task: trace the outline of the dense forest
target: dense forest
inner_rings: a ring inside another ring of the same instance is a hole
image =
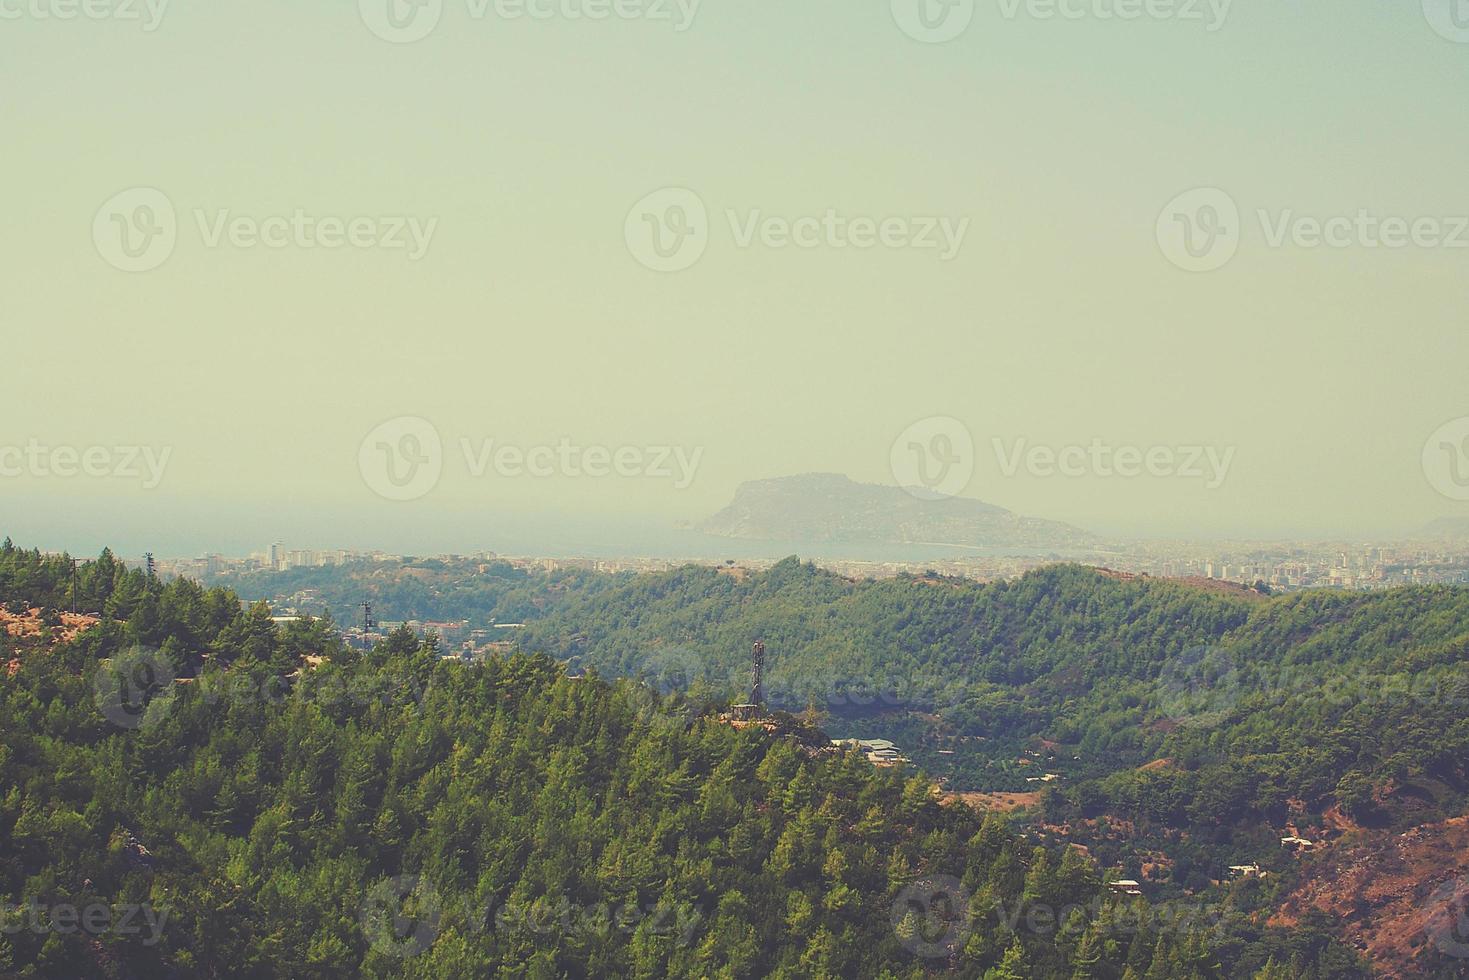
[[[1311,823],[1332,807],[1369,826],[1461,814],[1469,794],[1469,588],[1425,587],[1366,593],[1319,590],[1274,597],[1209,590],[1162,580],[1124,580],[1077,566],[1055,566],[1010,581],[985,584],[930,575],[857,583],[789,559],[762,573],[691,566],[660,575],[543,574],[492,564],[472,570],[419,561],[397,569],[371,565],[259,575],[249,581],[258,592],[306,585],[344,598],[370,588],[384,607],[454,618],[497,608],[527,621],[522,647],[611,675],[642,678],[664,691],[688,690],[713,701],[741,700],[749,686],[748,650],[755,637],[767,643],[767,698],[785,710],[820,709],[832,734],[887,737],[954,789],[1014,792],[1034,788],[1038,767],[1059,777],[1048,789],[1047,812],[1054,820],[1109,812],[1150,828],[1280,827],[1289,820]],[[1212,867],[1199,865],[1197,880],[1217,875],[1233,850],[1216,847]]]
[[[1348,977],[1366,974],[1317,924],[1286,933],[1267,929],[1226,891],[1213,901],[1159,905],[1117,894],[1079,849],[1036,846],[997,817],[938,802],[929,781],[912,771],[877,769],[794,720],[773,732],[721,724],[705,703],[589,672],[574,676],[540,653],[461,664],[402,629],[368,652],[347,649],[320,623],[273,624],[265,608],[181,579],[163,584],[104,556],[77,571],[78,607],[99,614],[81,625],[59,611],[71,603],[72,563],[6,544],[0,551],[0,602],[37,629],[0,636],[10,668],[0,685],[0,975],[63,977],[609,976],[1090,978]]]
[[[499,622],[520,622],[538,618],[572,594],[593,594],[629,578],[578,570],[548,572],[523,568],[501,560],[408,557],[400,561],[353,560],[337,566],[299,567],[282,570],[227,570],[205,584],[223,585],[248,600],[294,597],[292,605],[308,615],[332,615],[349,622],[362,601],[371,603],[378,619],[394,622],[414,620],[426,622],[467,620],[476,628]]]
[[[610,672],[680,677],[716,697],[738,697],[746,683],[749,638],[765,639],[770,697],[790,708],[813,704],[827,713],[831,731],[892,737],[916,760],[960,789],[1020,790],[1040,767],[1058,773],[1047,803],[1052,819],[1108,813],[1151,827],[1281,826],[1293,815],[1308,823],[1333,806],[1372,826],[1462,814],[1469,775],[1469,588],[1427,587],[1368,593],[1313,591],[1275,597],[1223,593],[1160,580],[1127,580],[1069,565],[987,585],[933,576],[856,583],[789,559],[764,573],[746,576],[693,567],[568,597],[526,630],[525,647]],[[1199,880],[1220,875],[1230,852],[1222,847],[1213,868],[1199,868]]]

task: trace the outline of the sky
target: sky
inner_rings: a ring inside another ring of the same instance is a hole
[[[516,540],[667,527],[717,511],[743,481],[818,471],[952,492],[1105,533],[1167,537],[1380,535],[1469,512],[1469,193],[1466,189],[1469,1],[1399,0],[1375,4],[1225,0],[682,0],[250,0],[0,0],[0,152],[6,220],[0,231],[0,329],[8,355],[0,395],[0,528],[26,545],[186,554],[290,546],[469,552]]]

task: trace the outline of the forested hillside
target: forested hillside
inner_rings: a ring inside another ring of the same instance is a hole
[[[227,571],[208,583],[225,586],[248,600],[297,596],[293,604],[309,615],[331,614],[344,622],[352,621],[362,601],[371,603],[378,618],[389,621],[468,621],[477,628],[496,622],[518,622],[538,618],[572,594],[597,592],[631,576],[616,576],[580,570],[548,571],[518,567],[501,560],[406,558],[400,561],[355,560],[339,566],[301,567],[279,570]]]
[[[1336,805],[1360,820],[1384,820],[1403,807],[1446,815],[1464,809],[1469,741],[1469,589],[1434,586],[1375,593],[1313,592],[1270,598],[1228,595],[1159,580],[1122,580],[1088,569],[1063,565],[991,585],[933,577],[853,583],[791,559],[762,574],[742,577],[700,567],[633,579],[597,593],[570,597],[527,630],[526,647],[613,671],[688,678],[719,694],[737,697],[746,681],[749,642],[757,636],[766,642],[771,698],[796,709],[809,702],[832,714],[832,725],[900,734],[910,754],[963,789],[1024,789],[1023,751],[1041,745],[1044,765],[1061,774],[1053,814],[1110,812],[1175,825],[1285,820],[1290,799],[1314,814]],[[1165,758],[1170,764],[1137,773],[1139,767]]]
[[[635,976],[742,977],[1094,977],[1357,976],[1353,958],[1315,928],[1270,932],[1223,896],[1217,904],[1156,905],[1111,893],[1098,868],[1074,849],[1050,850],[1019,839],[1001,820],[937,802],[927,780],[830,751],[819,732],[739,730],[714,720],[703,707],[632,682],[570,677],[550,658],[520,655],[473,665],[441,660],[404,630],[365,654],[311,624],[281,628],[225,591],[151,580],[104,557],[78,576],[100,621],[69,642],[48,634],[0,639],[14,667],[0,683],[0,896],[0,975],[63,977]],[[0,553],[0,600],[45,623],[70,587],[70,563],[7,546]]]

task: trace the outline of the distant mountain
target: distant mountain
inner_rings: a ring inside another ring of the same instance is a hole
[[[1469,539],[1469,517],[1444,517],[1433,521],[1423,527],[1418,533],[1417,537],[1429,539]]]
[[[858,483],[843,475],[817,473],[742,483],[729,505],[696,527],[706,534],[736,538],[817,543],[934,544],[990,548],[1072,548],[1089,546],[1097,540],[1091,533],[1064,523],[1026,517],[978,500],[954,497],[923,499],[899,487]]]

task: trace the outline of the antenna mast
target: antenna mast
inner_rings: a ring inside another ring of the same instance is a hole
[[[765,650],[763,641],[756,641],[753,648],[752,685],[751,704],[758,708],[763,701],[763,670]]]

